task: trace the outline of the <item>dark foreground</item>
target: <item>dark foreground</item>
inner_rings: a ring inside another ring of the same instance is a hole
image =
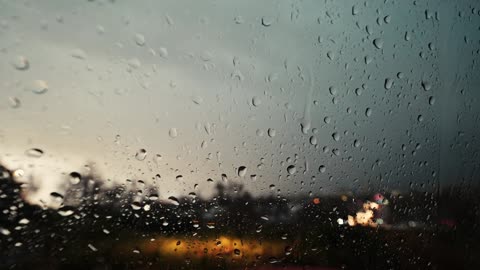
[[[25,203],[22,198],[22,187],[11,179],[11,173],[0,167],[0,269],[291,269],[480,269],[479,202],[476,188],[465,190],[450,188],[437,195],[424,192],[412,192],[403,196],[384,194],[390,201],[384,223],[373,226],[351,226],[346,223],[346,217],[354,214],[361,207],[360,198],[370,197],[354,195],[315,198],[304,196],[285,198],[275,196],[256,198],[231,186],[217,185],[218,195],[206,201],[191,195],[184,198],[172,198],[173,203],[159,201],[151,188],[143,187],[141,191],[123,186],[106,190],[98,183],[90,181],[62,196],[67,206],[59,209],[45,209]]]

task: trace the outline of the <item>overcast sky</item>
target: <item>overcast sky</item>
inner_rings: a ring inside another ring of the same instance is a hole
[[[79,170],[88,162],[93,162],[103,178],[122,183],[128,178],[150,181],[158,173],[161,196],[187,194],[198,184],[198,194],[208,195],[214,187],[207,180],[221,181],[221,175],[226,174],[229,181],[241,182],[254,194],[277,192],[286,195],[301,191],[315,194],[343,190],[371,190],[400,189],[425,183],[431,189],[441,178],[458,179],[463,157],[473,163],[467,169],[470,178],[478,174],[478,166],[471,161],[478,158],[472,149],[464,147],[462,143],[474,140],[474,124],[478,122],[478,86],[478,26],[480,16],[460,2],[438,6],[435,0],[414,4],[401,1],[350,1],[340,4],[334,1],[51,1],[0,1],[0,160],[12,169],[22,168],[44,188],[34,198],[39,198],[64,187],[65,174]],[[45,152],[41,158],[30,157],[24,152],[31,148],[38,148]],[[246,173],[237,173],[240,166],[246,166]],[[465,11],[464,17],[456,17],[457,11]]]

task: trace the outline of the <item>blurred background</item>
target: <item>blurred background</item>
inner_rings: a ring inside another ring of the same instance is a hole
[[[480,2],[471,0],[375,1],[290,0],[286,1],[198,1],[148,0],[16,1],[0,0],[0,221],[1,269],[61,269],[65,268],[124,269],[472,269],[478,268],[480,211],[479,105]]]

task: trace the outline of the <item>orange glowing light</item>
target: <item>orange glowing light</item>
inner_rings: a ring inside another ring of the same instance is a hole
[[[285,243],[277,241],[263,241],[255,239],[249,239],[223,236],[213,239],[214,238],[200,240],[193,237],[165,237],[159,236],[153,240],[145,241],[141,241],[136,244],[139,248],[143,255],[147,256],[157,254],[168,257],[181,259],[187,257],[196,260],[207,257],[216,257],[220,256],[224,257],[239,258],[250,260],[254,259],[258,256],[269,256],[277,257],[284,254]],[[131,252],[125,246],[121,249],[127,253]]]
[[[355,217],[349,215],[348,217],[348,221],[347,221],[350,226],[360,225],[363,226],[368,226],[375,227],[379,225],[373,220],[374,215],[374,211],[372,210],[376,210],[379,209],[380,205],[374,202],[367,201],[367,202],[363,204],[363,211],[359,211],[357,212]]]

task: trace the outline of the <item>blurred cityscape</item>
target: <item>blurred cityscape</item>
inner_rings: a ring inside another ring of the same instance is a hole
[[[72,175],[80,180],[70,187],[64,195],[52,191],[51,197],[58,202],[58,207],[43,207],[27,203],[24,195],[35,187],[13,181],[16,173],[0,166],[0,238],[1,252],[0,269],[392,269],[480,269],[480,237],[478,225],[480,221],[479,186],[459,186],[443,187],[438,192],[412,191],[405,193],[390,191],[374,191],[370,194],[356,194],[352,192],[318,196],[311,194],[291,196],[269,195],[253,198],[240,183],[219,182],[215,185],[216,195],[208,199],[198,197],[193,192],[183,197],[160,198],[157,188],[133,179],[122,185],[106,187],[95,175]]]

